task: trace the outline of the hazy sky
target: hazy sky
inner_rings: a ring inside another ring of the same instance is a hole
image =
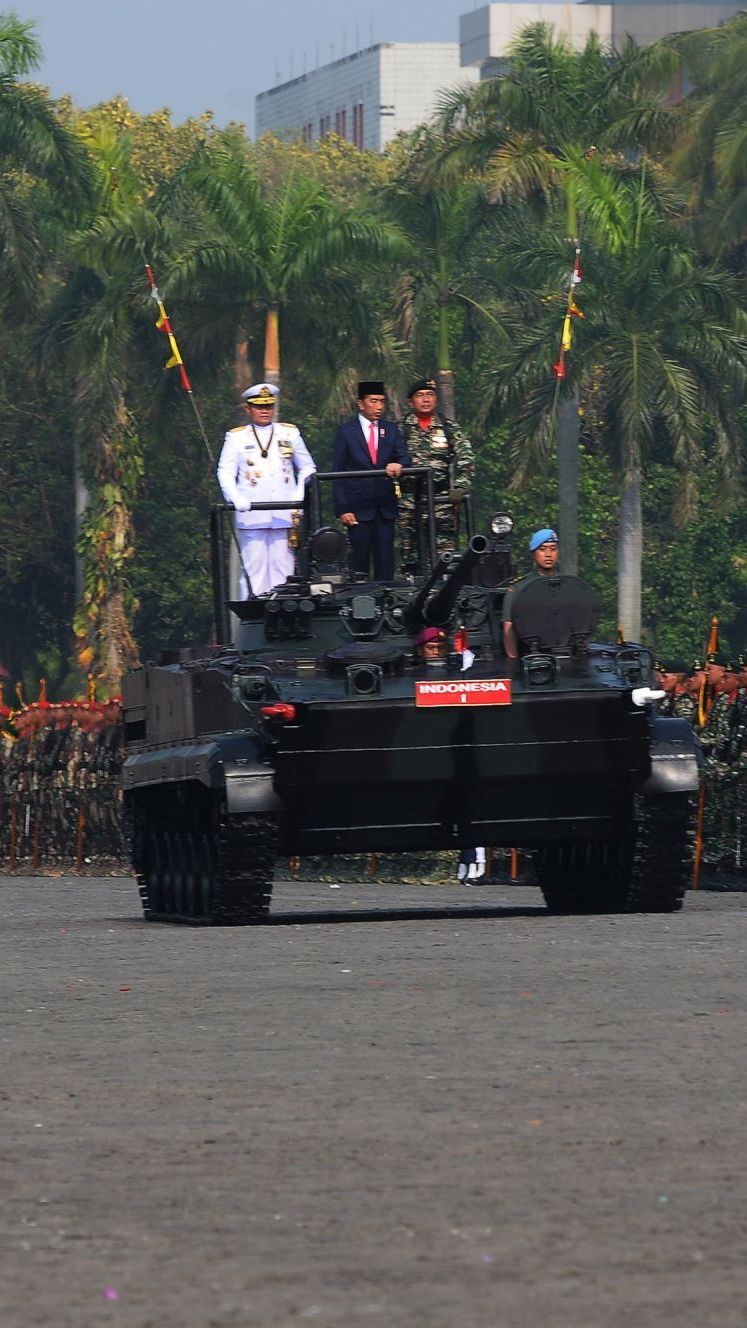
[[[458,15],[480,6],[471,0],[273,0],[72,0],[0,0],[0,11],[35,20],[44,56],[37,79],[49,86],[54,96],[69,93],[80,107],[87,107],[121,92],[140,113],[168,106],[177,122],[210,108],[221,125],[234,118],[252,126],[255,93],[287,79],[374,41],[458,41]]]

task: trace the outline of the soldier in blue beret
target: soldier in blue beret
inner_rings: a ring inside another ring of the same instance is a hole
[[[511,586],[504,599],[502,616],[503,624],[503,644],[506,655],[510,658],[519,658],[519,646],[512,620],[513,601],[516,593],[529,582],[539,577],[550,577],[558,574],[559,554],[559,546],[558,535],[554,529],[546,527],[534,532],[530,538],[528,547],[532,555],[533,567],[528,575],[518,580]]]

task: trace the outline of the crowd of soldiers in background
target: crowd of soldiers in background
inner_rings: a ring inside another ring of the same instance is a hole
[[[0,871],[49,869],[104,870],[121,868],[128,856],[123,826],[121,780],[123,753],[123,730],[119,699],[98,703],[90,688],[87,700],[49,703],[43,681],[38,700],[26,705],[19,689],[17,706],[10,707],[0,698]]]
[[[659,714],[686,719],[698,734],[703,754],[703,784],[698,829],[702,844],[702,860],[710,869],[722,873],[740,874],[747,865],[747,852],[742,844],[747,829],[747,657],[740,655],[734,661],[720,653],[711,653],[702,661],[695,661],[691,668],[679,660],[657,661],[656,667],[659,685],[666,695],[659,703]]]

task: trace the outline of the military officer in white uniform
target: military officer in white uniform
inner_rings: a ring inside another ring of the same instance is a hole
[[[252,511],[252,503],[291,500],[303,503],[305,481],[317,469],[297,426],[273,420],[279,389],[273,384],[259,383],[241,394],[249,420],[247,425],[232,429],[226,434],[217,469],[218,480],[226,502],[232,503],[236,510],[235,520],[243,569],[240,593],[242,598],[269,593],[274,587],[284,583],[294,571],[294,555],[288,539],[293,525],[291,510]]]

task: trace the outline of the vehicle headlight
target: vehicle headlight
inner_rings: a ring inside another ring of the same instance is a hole
[[[490,528],[493,535],[497,537],[504,537],[512,533],[514,524],[511,516],[507,513],[497,513],[491,518]]]

